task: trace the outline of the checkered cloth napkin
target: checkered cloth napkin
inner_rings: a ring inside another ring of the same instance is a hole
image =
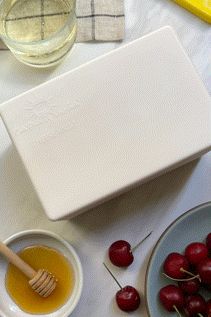
[[[118,41],[124,39],[124,0],[77,0],[76,11],[78,25],[77,36],[77,42],[94,41]],[[4,44],[0,40],[0,50],[5,50],[7,49]]]

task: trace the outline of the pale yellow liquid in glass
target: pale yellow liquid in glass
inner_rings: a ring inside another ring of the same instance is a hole
[[[76,33],[75,2],[75,0],[18,0],[14,1],[8,0],[3,0],[1,6],[2,15],[1,28],[2,32],[5,37],[5,42],[14,54],[25,63],[33,64],[39,66],[55,63],[61,59],[70,49],[75,41]]]
[[[75,280],[73,267],[65,257],[59,252],[50,248],[42,246],[33,246],[24,249],[18,253],[22,259],[23,259],[35,269],[43,268],[47,270],[57,277],[58,280],[56,288],[50,296],[46,298],[43,298],[34,292],[30,286],[26,277],[17,268],[10,264],[9,264],[5,282],[7,291],[16,304],[24,311],[33,314],[45,314],[53,312],[63,305],[68,300],[72,293],[74,286]]]

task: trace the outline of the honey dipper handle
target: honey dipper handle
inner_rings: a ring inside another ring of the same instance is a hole
[[[36,275],[36,271],[33,269],[25,262],[14,252],[10,249],[3,243],[0,240],[0,253],[4,255],[9,261],[11,263],[14,265],[21,271],[30,279],[31,279]]]

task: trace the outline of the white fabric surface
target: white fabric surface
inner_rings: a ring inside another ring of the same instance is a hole
[[[78,306],[71,316],[76,317],[127,316],[117,309],[113,299],[118,288],[102,265],[108,245],[117,239],[127,239],[133,246],[147,233],[153,229],[153,235],[136,251],[134,264],[125,271],[112,268],[121,283],[135,285],[144,295],[144,285],[146,268],[150,253],[153,246],[162,232],[174,219],[187,210],[201,203],[211,200],[211,179],[210,175],[211,153],[207,154],[199,161],[191,163],[161,177],[70,221],[65,221],[54,223],[48,221],[41,208],[19,159],[11,143],[8,135],[1,121],[0,124],[0,239],[4,239],[13,233],[23,229],[36,228],[42,228],[52,230],[60,234],[74,245],[81,258],[84,270],[84,287],[82,297]],[[209,92],[211,93],[211,27],[174,4],[167,0],[149,0],[145,1],[135,0],[125,0],[126,6],[126,42],[130,41],[161,26],[169,24],[174,27]],[[9,52],[2,52],[0,59],[0,101],[2,102],[47,80],[120,45],[116,43],[109,43],[105,44],[77,44],[72,52],[61,65],[55,69],[47,70],[36,70],[20,64]],[[143,299],[142,308],[133,314],[134,317],[147,316]]]

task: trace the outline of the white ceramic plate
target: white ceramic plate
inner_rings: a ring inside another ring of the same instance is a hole
[[[201,242],[205,240],[206,236],[211,230],[211,202],[200,205],[190,210],[177,219],[167,228],[158,241],[154,249],[149,262],[146,280],[146,290],[147,306],[148,312],[151,317],[170,317],[172,313],[166,312],[159,302],[158,295],[159,290],[165,285],[175,283],[162,276],[162,264],[168,254],[172,252],[177,252],[182,253],[187,245],[192,242],[200,241]],[[202,291],[204,298],[211,298],[211,292]]]
[[[16,252],[30,245],[36,245],[38,244],[47,246],[59,250],[69,260],[73,267],[75,275],[75,285],[72,293],[68,301],[61,308],[54,312],[49,314],[41,315],[35,315],[38,317],[46,316],[55,317],[66,317],[70,315],[76,306],[79,300],[81,294],[83,282],[83,276],[81,264],[79,259],[75,251],[72,246],[63,239],[57,235],[51,232],[43,230],[28,230],[16,234],[4,241],[6,244]],[[27,317],[36,316],[24,312],[15,304],[8,294],[5,288],[5,275],[7,267],[7,263],[5,259],[0,255],[0,317]]]

